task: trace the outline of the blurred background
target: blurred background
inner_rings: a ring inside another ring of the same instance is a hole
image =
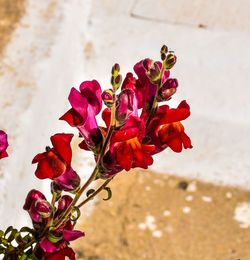
[[[42,1],[26,0],[0,0],[0,128],[9,134],[9,158],[0,161],[0,229],[14,223],[17,227],[30,224],[26,213],[21,209],[29,189],[36,188],[44,192],[49,196],[49,182],[36,180],[34,172],[36,166],[31,165],[32,158],[50,144],[50,136],[57,132],[70,132],[75,131],[57,119],[70,107],[66,99],[72,86],[77,88],[82,81],[95,79],[99,81],[103,89],[109,88],[110,70],[114,63],[119,62],[123,76],[132,69],[135,63],[144,58],[160,59],[160,47],[165,43],[177,56],[177,63],[170,75],[179,80],[179,88],[170,105],[176,106],[185,98],[191,107],[191,116],[183,123],[187,133],[191,138],[194,149],[184,151],[180,154],[167,150],[156,156],[151,175],[147,173],[135,173],[137,184],[132,177],[121,177],[114,185],[114,189],[126,200],[128,182],[139,186],[133,198],[138,200],[133,212],[133,205],[124,212],[132,212],[129,216],[123,216],[119,210],[106,214],[107,208],[100,209],[106,219],[112,220],[110,225],[105,222],[109,230],[98,228],[115,239],[114,222],[111,218],[130,220],[134,233],[143,232],[141,237],[131,236],[138,241],[146,238],[148,242],[131,248],[128,238],[117,236],[117,244],[110,248],[110,253],[105,256],[106,244],[101,241],[109,241],[107,237],[102,237],[99,242],[100,254],[93,246],[96,236],[93,226],[97,222],[85,222],[92,226],[93,240],[87,237],[82,240],[86,247],[84,255],[79,248],[79,254],[85,259],[175,259],[234,259],[241,257],[250,258],[249,244],[250,210],[249,198],[250,180],[250,106],[249,102],[250,88],[250,0],[244,0],[174,0],[46,0]],[[74,158],[74,166],[85,179],[93,168],[93,160],[90,153],[79,151]],[[152,204],[156,205],[154,211],[162,225],[161,231],[153,227],[152,213],[148,212]],[[119,194],[114,194],[114,205],[105,204],[111,209],[120,209]],[[226,222],[223,234],[218,233],[218,227]],[[167,218],[175,213],[174,222],[170,225]],[[143,197],[145,192],[151,192],[142,202],[138,193]],[[193,200],[196,213],[189,207]],[[86,216],[93,213],[87,208]],[[207,230],[212,221],[215,226]],[[217,240],[219,235],[222,241],[219,245]],[[191,228],[186,233],[182,233],[187,227]],[[140,181],[142,174],[148,177]],[[117,228],[121,227],[121,222],[117,221]],[[194,214],[189,220],[185,217]],[[212,234],[209,238],[203,233]],[[97,211],[92,203],[93,212]],[[190,242],[190,235],[195,239]],[[74,145],[77,150],[77,139]],[[121,229],[121,234],[127,233]],[[124,187],[120,193],[120,186]],[[199,244],[202,240],[206,244]],[[162,203],[166,208],[161,208]]]

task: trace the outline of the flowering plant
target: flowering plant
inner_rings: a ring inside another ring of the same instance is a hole
[[[105,189],[108,194],[107,200],[111,198],[112,193],[108,185],[117,174],[123,170],[128,171],[132,168],[140,167],[146,169],[153,164],[153,155],[162,151],[168,147],[175,152],[181,152],[183,148],[192,148],[191,141],[184,131],[184,127],[180,121],[185,120],[190,114],[190,109],[185,100],[180,103],[177,108],[171,108],[167,105],[159,105],[163,102],[170,100],[177,89],[178,83],[176,79],[170,77],[170,70],[176,62],[176,56],[164,45],[161,49],[161,62],[145,59],[135,64],[134,69],[137,79],[132,73],[128,73],[123,81],[120,73],[120,67],[116,63],[112,68],[111,82],[112,88],[102,91],[100,85],[96,80],[83,82],[80,86],[79,90],[72,88],[69,95],[69,101],[72,107],[59,119],[65,121],[71,126],[77,128],[83,139],[79,145],[80,148],[92,152],[96,163],[94,170],[87,181],[81,186],[81,179],[71,165],[72,155],[71,142],[74,134],[58,133],[51,137],[52,147],[47,146],[45,152],[37,154],[31,163],[37,164],[35,174],[38,179],[51,179],[51,188],[52,198],[50,203],[40,191],[33,189],[28,193],[23,208],[28,212],[34,227],[24,227],[18,230],[10,226],[5,231],[0,231],[0,254],[4,254],[4,259],[55,259],[75,259],[75,253],[69,246],[71,241],[85,235],[82,231],[75,230],[75,225],[80,216],[80,208]],[[0,131],[0,159],[8,156],[6,150],[8,145],[6,132]],[[88,189],[89,185],[97,179],[104,180],[98,189]],[[105,126],[100,126],[95,117],[101,112],[103,103],[107,106],[101,113]],[[86,196],[82,199],[84,192]]]

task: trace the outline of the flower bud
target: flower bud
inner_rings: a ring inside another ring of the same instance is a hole
[[[119,64],[116,63],[112,68],[111,72],[112,76],[111,79],[111,83],[113,87],[114,90],[116,90],[120,87],[122,80],[122,76],[118,73],[120,72],[120,68]]]
[[[42,193],[37,190],[33,189],[28,194],[25,203],[23,207],[24,210],[27,210],[30,215],[31,219],[35,222],[42,222],[43,219],[46,218],[45,219],[49,217],[52,211],[52,207],[51,206]]]
[[[157,84],[159,82],[160,78],[160,68],[157,63],[152,60],[148,59],[146,59],[143,61],[143,65],[145,69],[148,76],[153,83]]]
[[[41,218],[48,218],[50,215],[52,211],[52,208],[50,204],[47,200],[41,199],[35,202],[34,206],[31,211],[31,214],[35,213],[34,214],[38,213],[39,214]],[[34,219],[32,220],[34,220],[37,222],[40,222]]]
[[[114,91],[111,89],[107,89],[109,90],[105,90],[102,94],[101,96],[104,102],[107,107],[112,107],[112,106],[114,103]]]
[[[166,56],[166,54],[168,51],[168,47],[165,45],[163,45],[161,49],[161,57],[162,61],[165,60]]]
[[[124,89],[118,96],[116,104],[116,112],[115,116],[117,123],[116,121],[116,126],[118,127],[124,125],[126,122],[129,116],[135,111],[136,111],[137,106],[137,102],[135,96],[135,92],[130,89]]]
[[[117,64],[114,64],[113,68],[112,66],[111,74],[115,76],[117,76],[120,71],[120,68],[119,64],[115,63]]]
[[[167,79],[161,88],[160,88],[157,99],[159,101],[166,101],[170,99],[173,94],[175,94],[176,90],[177,86],[178,88],[178,83],[177,79],[174,79],[171,78]]]
[[[168,54],[166,58],[163,62],[163,65],[166,70],[168,70],[172,68],[176,62],[176,58],[177,59],[175,55],[173,54]]]

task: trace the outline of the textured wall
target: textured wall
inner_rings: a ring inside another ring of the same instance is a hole
[[[248,49],[250,44],[249,21],[244,14],[250,8],[246,1],[242,1],[243,7],[239,10],[237,1],[231,1],[230,9],[223,13],[223,0],[216,8],[212,5],[204,9],[200,1],[192,1],[196,16],[191,16],[183,0],[183,8],[178,7],[171,1],[96,0],[30,1],[27,6],[27,12],[18,27],[5,51],[5,57],[2,61],[0,80],[1,93],[0,98],[1,115],[0,120],[0,128],[9,133],[9,158],[1,161],[0,170],[1,174],[0,183],[2,196],[0,196],[0,226],[6,226],[4,222],[13,223],[17,213],[20,217],[17,225],[26,221],[26,215],[21,209],[27,192],[35,187],[48,192],[48,182],[37,181],[33,174],[35,167],[30,164],[34,155],[42,151],[49,142],[49,137],[56,132],[72,130],[57,120],[68,107],[66,99],[71,86],[77,87],[81,81],[96,78],[105,89],[109,87],[110,68],[116,62],[120,63],[123,74],[132,69],[133,65],[140,59],[147,57],[158,59],[160,46],[164,43],[176,52],[178,62],[171,76],[178,78],[180,86],[172,103],[175,107],[184,97],[191,106],[192,116],[184,124],[187,133],[191,136],[194,148],[179,154],[167,151],[157,156],[153,169],[164,172],[226,184],[235,185],[250,188],[249,162],[250,148],[250,122],[249,87],[250,53]],[[90,170],[88,154],[83,153],[76,155],[83,159],[76,165],[85,169],[82,174],[86,176]],[[245,21],[244,26],[238,20],[241,11]],[[219,21],[213,17],[223,17]],[[209,17],[211,7],[211,19],[205,17]]]

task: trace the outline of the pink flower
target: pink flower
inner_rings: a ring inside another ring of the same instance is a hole
[[[99,83],[94,80],[92,81],[87,81],[83,82],[80,86],[80,92],[73,88],[71,90],[69,97],[69,101],[72,107],[72,108],[61,117],[60,120],[64,120],[74,127],[77,127],[81,134],[84,138],[89,147],[94,149],[96,146],[101,144],[103,139],[100,131],[97,124],[95,116],[99,113],[102,107],[101,89]]]
[[[6,151],[6,150],[8,146],[7,135],[4,131],[0,130],[0,159],[1,159],[8,156],[7,152]]]

